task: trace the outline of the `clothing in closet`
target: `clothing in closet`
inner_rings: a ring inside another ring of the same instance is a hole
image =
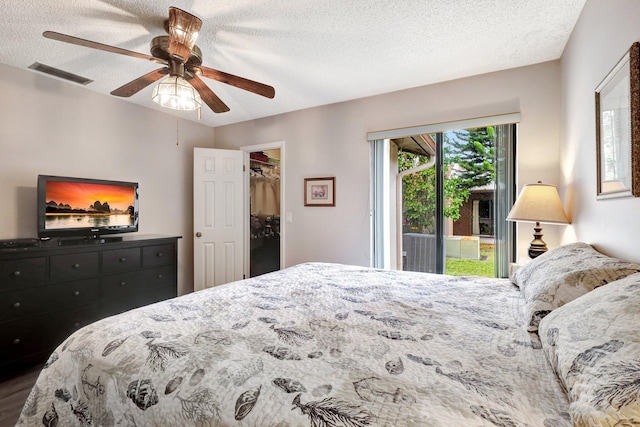
[[[250,258],[250,276],[252,277],[269,272],[279,270],[280,266],[280,168],[277,160],[272,159],[262,153],[251,153],[250,170],[250,203],[251,207],[250,230],[251,235]]]

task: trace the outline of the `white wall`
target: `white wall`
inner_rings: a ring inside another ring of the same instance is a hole
[[[179,294],[193,290],[192,191],[192,154],[194,146],[212,147],[214,129],[189,121],[179,120],[180,145],[176,146],[176,117],[132,104],[110,96],[97,94],[79,86],[32,72],[0,65],[0,124],[0,198],[2,205],[0,212],[0,239],[27,238],[37,237],[36,214],[36,180],[38,174],[71,176],[140,182],[140,234],[159,234],[184,236],[179,242]]]
[[[369,146],[366,140],[367,132],[459,120],[521,111],[522,121],[519,127],[518,180],[519,186],[539,180],[556,185],[560,178],[559,156],[560,78],[559,60],[532,66],[509,70],[285,114],[216,128],[215,148],[231,148],[274,141],[286,140],[286,193],[285,210],[293,213],[293,223],[286,225],[286,245],[285,262],[287,266],[307,261],[338,262],[369,266]],[[303,178],[336,176],[336,207],[303,207]],[[524,255],[533,232],[531,224],[522,224],[519,236],[519,253]],[[562,226],[545,226],[545,240],[552,247],[559,243]]]
[[[6,208],[0,211],[0,239],[35,236],[35,179],[40,173],[138,181],[141,185],[141,234],[178,234],[183,236],[180,245],[179,289],[181,294],[192,290],[192,150],[194,146],[228,148],[285,140],[287,153],[285,210],[293,213],[293,223],[287,225],[286,266],[312,260],[369,265],[369,146],[366,140],[367,132],[516,112],[521,112],[518,152],[518,187],[538,180],[557,184],[560,180],[560,61],[509,70],[290,113],[213,129],[185,120],[180,120],[180,146],[175,145],[176,117],[144,108],[67,83],[31,72],[0,65],[0,88],[7,96],[0,103],[0,195]],[[571,96],[590,68],[603,68],[602,77],[609,66],[592,59],[597,55],[581,44],[581,37],[588,37],[592,23],[582,21],[563,63],[564,94]],[[336,176],[336,208],[303,207],[303,178]],[[579,104],[592,102],[594,83],[587,79],[588,93],[564,106],[567,123],[564,140],[579,141],[584,125],[591,126],[592,110],[580,125],[570,123],[581,114]],[[563,152],[565,159],[574,159],[574,163],[588,161],[575,156],[595,156],[594,139],[590,137],[587,150],[578,150],[569,144]],[[551,247],[558,245],[568,226],[545,226],[545,239]],[[524,255],[532,233],[530,223],[519,226],[519,254]],[[583,215],[576,215],[576,192],[572,192],[569,213],[575,215],[576,229],[590,226]],[[590,167],[580,181],[589,180],[588,186],[596,186]],[[589,1],[586,10],[596,16],[601,12],[592,10],[599,2]],[[565,193],[575,181],[567,180],[560,193]],[[607,55],[618,58],[619,54],[606,51]]]
[[[589,242],[605,253],[629,260],[640,261],[640,254],[637,250],[640,239],[640,197],[596,201],[596,163],[595,108],[594,93],[597,86],[635,41],[640,40],[640,3],[636,0],[587,0],[584,9],[571,37],[561,61],[562,103],[562,134],[561,167],[564,182],[560,192],[564,194],[565,204],[573,222],[564,235],[564,241],[579,240]]]

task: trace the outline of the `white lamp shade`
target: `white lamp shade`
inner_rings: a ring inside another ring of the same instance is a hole
[[[191,84],[183,78],[177,75],[175,76],[170,76],[161,81],[154,89],[152,95],[153,101],[164,107],[176,110],[194,110],[200,108],[203,103],[199,94]]]
[[[525,185],[508,215],[506,219],[512,221],[523,221],[547,223],[564,224],[570,223],[563,209],[561,201],[555,186],[547,184],[538,183]]]

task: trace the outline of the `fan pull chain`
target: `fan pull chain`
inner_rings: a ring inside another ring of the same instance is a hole
[[[179,144],[179,117],[176,116],[176,146],[180,145]]]

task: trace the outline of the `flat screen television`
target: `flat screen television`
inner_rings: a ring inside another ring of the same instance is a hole
[[[39,175],[37,187],[38,231],[39,238],[43,239],[55,237],[72,236],[83,238],[96,239],[103,235],[138,231],[139,215],[139,206],[138,183],[95,179]]]

